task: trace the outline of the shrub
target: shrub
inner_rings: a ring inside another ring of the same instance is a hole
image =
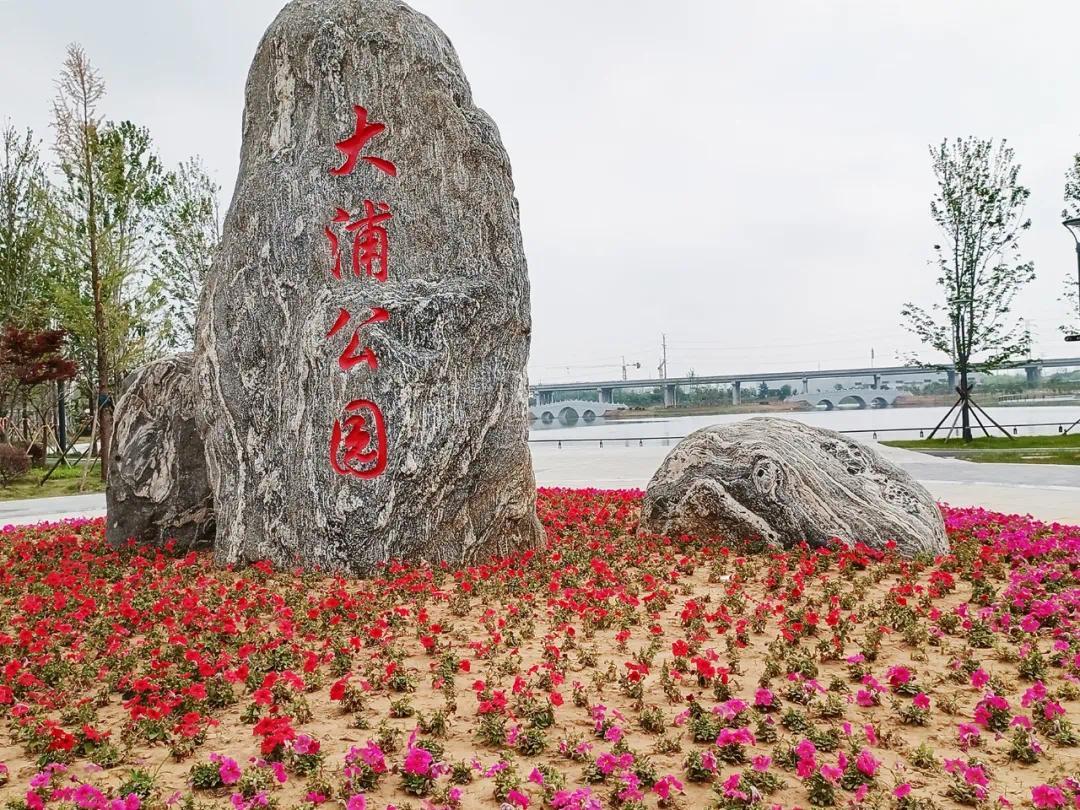
[[[31,460],[25,451],[10,444],[0,444],[0,486],[8,486],[29,471]]]

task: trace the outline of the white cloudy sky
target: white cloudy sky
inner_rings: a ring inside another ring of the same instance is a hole
[[[544,0],[414,0],[448,33],[470,78],[476,101],[496,119],[513,163],[533,290],[534,339],[529,372],[533,380],[616,378],[621,356],[655,375],[662,333],[667,333],[672,374],[865,365],[873,347],[880,365],[915,346],[897,316],[904,300],[930,301],[935,273],[926,263],[934,236],[926,209],[932,185],[926,146],[948,135],[1007,136],[1016,149],[1032,194],[1029,213],[1035,224],[1023,243],[1040,276],[1018,303],[1037,334],[1036,352],[1048,357],[1067,354],[1057,328],[1067,315],[1058,300],[1065,277],[1076,271],[1072,243],[1060,222],[1063,172],[1080,145],[1080,71],[1077,64],[1080,3],[1070,0],[1019,3],[1000,0],[873,0],[750,3],[731,0]],[[106,114],[148,125],[166,162],[201,154],[229,198],[237,166],[243,85],[251,54],[282,0],[0,0],[0,116],[46,137],[52,84],[69,41],[81,42],[108,82]]]

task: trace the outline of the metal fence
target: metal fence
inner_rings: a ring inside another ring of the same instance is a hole
[[[554,444],[561,448],[564,444],[594,444],[602,448],[606,442],[610,444],[623,443],[624,446],[630,446],[635,443],[639,446],[645,446],[645,442],[669,442],[684,439],[687,435],[670,435],[668,436],[620,437],[590,438],[583,437],[542,439],[529,437],[529,444]],[[869,429],[852,429],[836,431],[842,434],[872,434],[871,438],[875,440],[879,438],[879,434],[910,433],[918,432],[920,439],[935,428],[925,427],[899,428]],[[1001,427],[1011,428],[1014,436],[1018,435],[1018,428],[1036,428],[1057,427],[1057,433],[1064,433],[1068,426],[1067,422],[1049,422],[1044,423],[1005,424]]]

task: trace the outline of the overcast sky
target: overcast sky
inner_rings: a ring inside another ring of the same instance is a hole
[[[927,209],[933,186],[926,146],[948,135],[1008,138],[1022,163],[1033,227],[1022,243],[1039,276],[1016,307],[1036,332],[1036,353],[1047,357],[1080,353],[1056,331],[1067,315],[1059,299],[1065,278],[1076,274],[1072,241],[1061,225],[1063,173],[1080,145],[1078,45],[1080,1],[1022,3],[993,1],[811,2],[414,0],[454,42],[478,103],[494,117],[512,161],[532,285],[533,332],[531,380],[616,379],[622,357],[643,365],[633,376],[655,376],[662,333],[667,333],[670,374],[865,366],[873,348],[880,366],[917,346],[898,319],[904,301],[933,301],[935,272],[927,263],[935,237]],[[107,81],[106,116],[148,126],[166,163],[200,154],[229,201],[237,169],[244,80],[259,37],[282,5],[281,0],[0,0],[0,115],[50,141],[49,103],[67,43],[80,41]]]

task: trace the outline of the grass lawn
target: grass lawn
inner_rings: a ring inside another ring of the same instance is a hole
[[[47,470],[47,466],[43,468],[36,468],[6,487],[0,486],[0,501],[81,494],[104,491],[104,485],[100,478],[100,472],[98,467],[91,471],[87,477],[85,489],[80,489],[84,466],[74,467],[61,466],[55,470],[49,480],[41,487],[39,483]]]
[[[1020,436],[1010,439],[1003,436],[986,437],[981,435],[966,443],[956,438],[950,439],[894,440],[882,442],[887,445],[939,455],[950,456],[978,462],[1013,463],[1080,464],[1080,431],[1066,435],[1058,434],[1039,436]]]

